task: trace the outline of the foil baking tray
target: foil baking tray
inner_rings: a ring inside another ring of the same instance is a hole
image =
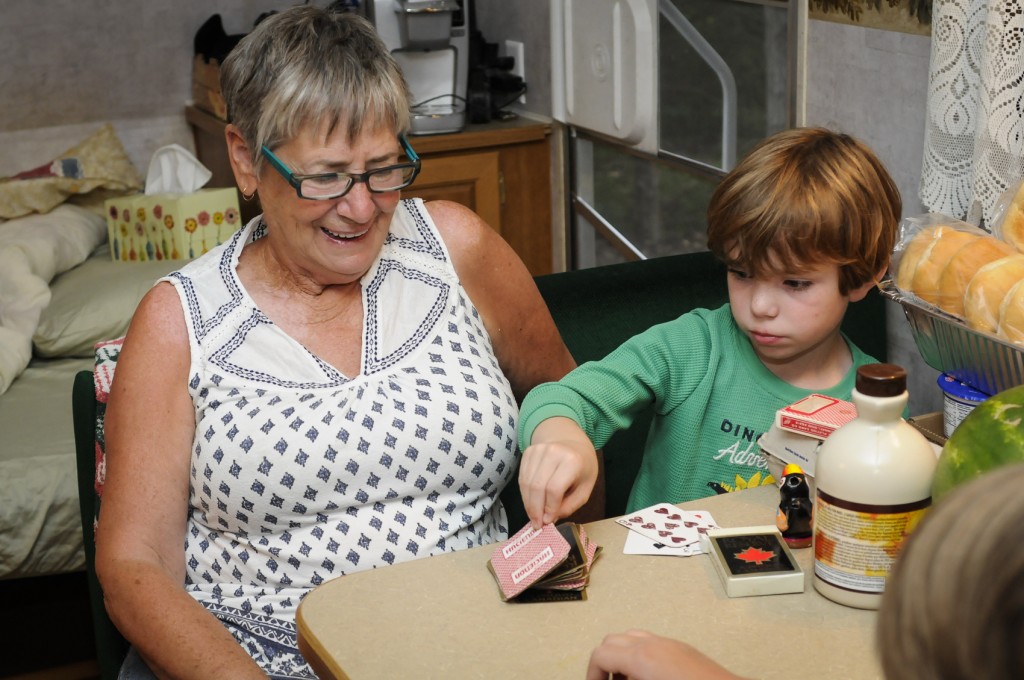
[[[924,361],[932,368],[951,375],[985,393],[991,395],[1024,383],[1024,348],[986,333],[970,329],[958,318],[899,290],[891,280],[885,280],[880,285],[881,294],[901,305],[912,330],[913,337]]]

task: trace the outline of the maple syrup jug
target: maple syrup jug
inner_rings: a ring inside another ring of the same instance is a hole
[[[931,486],[936,464],[935,452],[923,435],[901,418],[908,400],[905,369],[891,364],[871,364],[858,368],[852,400],[857,409],[857,417],[831,434],[822,444],[816,465],[816,500],[814,506],[813,548],[814,552],[814,587],[824,596],[843,605],[866,609],[877,609],[891,568],[905,540],[931,505]]]

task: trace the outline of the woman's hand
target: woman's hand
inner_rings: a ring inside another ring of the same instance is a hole
[[[586,676],[587,680],[608,680],[609,673],[616,677],[623,676],[632,680],[742,680],[689,645],[680,641],[663,637],[641,630],[632,630],[624,633],[608,635],[592,652]]]
[[[595,448],[581,428],[573,420],[563,417],[554,417],[542,421],[535,429],[531,439],[531,445],[524,451],[520,467],[519,482],[524,506],[533,527],[538,528],[567,516],[582,506],[590,496],[598,476],[599,465]]]

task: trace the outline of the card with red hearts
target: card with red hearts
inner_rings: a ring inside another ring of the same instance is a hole
[[[617,523],[639,533],[657,543],[672,547],[682,547],[699,542],[700,536],[716,526],[709,513],[701,511],[684,511],[674,505],[666,503],[659,503],[616,519]]]
[[[679,547],[670,547],[662,543],[658,543],[647,537],[635,531],[628,531],[623,550],[623,554],[630,555],[657,555],[683,557],[702,554],[704,553],[703,545],[700,541]]]

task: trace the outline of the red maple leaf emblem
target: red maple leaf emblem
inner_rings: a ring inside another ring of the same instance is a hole
[[[740,552],[735,554],[735,558],[749,563],[753,563],[759,566],[775,557],[775,551],[767,551],[751,546]]]

